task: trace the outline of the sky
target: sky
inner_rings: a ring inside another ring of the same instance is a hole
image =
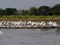
[[[0,0],[0,8],[11,8],[24,9],[29,9],[31,7],[37,7],[38,9],[38,7],[46,5],[47,6],[54,6],[56,4],[60,4],[60,0]]]

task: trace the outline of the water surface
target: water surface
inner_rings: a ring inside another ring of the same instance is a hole
[[[1,30],[3,34],[1,35],[0,36],[0,45],[60,45],[60,29],[0,29]]]

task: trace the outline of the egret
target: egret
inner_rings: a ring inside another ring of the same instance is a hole
[[[27,24],[31,24],[33,22],[29,21],[28,20]]]
[[[42,20],[39,24],[39,25],[44,26],[47,24],[43,21]]]
[[[49,21],[47,24],[50,26],[52,26],[53,22]]]
[[[57,26],[57,23],[55,22],[53,22],[52,26]]]

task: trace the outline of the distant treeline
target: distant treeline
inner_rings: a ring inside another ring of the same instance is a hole
[[[18,10],[15,8],[11,8],[1,9],[0,7],[0,15],[33,15],[38,16],[36,15],[45,16],[49,16],[56,15],[60,15],[60,4],[57,4],[51,7],[47,6],[40,6],[39,8],[33,7],[31,7],[27,10]]]
[[[0,15],[12,15],[17,14],[17,9],[15,8],[8,8],[4,9],[0,8]]]

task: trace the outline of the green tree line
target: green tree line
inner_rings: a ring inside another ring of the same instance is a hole
[[[41,6],[37,8],[35,7],[31,7],[27,10],[17,10],[16,8],[12,8],[0,9],[0,15],[33,15],[38,16],[36,15],[45,16],[49,16],[56,15],[60,15],[60,4],[55,4],[55,5],[51,7],[49,6]]]
[[[0,8],[0,15],[16,15],[17,13],[17,9],[15,8],[8,8],[4,9]]]

